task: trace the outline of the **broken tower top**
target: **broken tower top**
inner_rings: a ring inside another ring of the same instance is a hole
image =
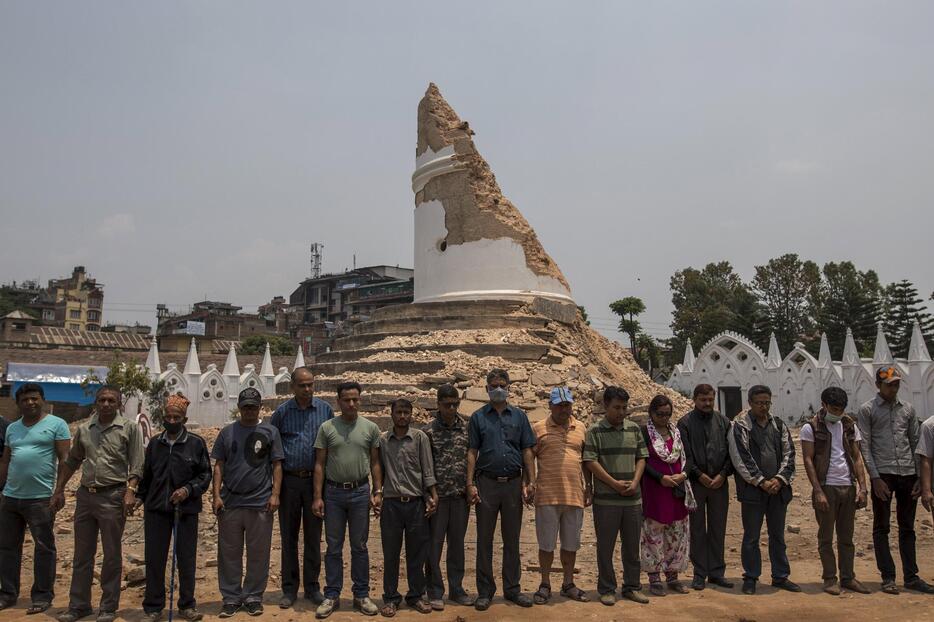
[[[515,206],[504,197],[488,164],[478,152],[471,137],[474,133],[444,99],[436,86],[431,83],[418,106],[418,138],[415,170],[412,179],[415,196],[415,302],[476,299],[528,299],[539,296],[573,303],[568,283],[555,262],[545,251],[532,228]]]

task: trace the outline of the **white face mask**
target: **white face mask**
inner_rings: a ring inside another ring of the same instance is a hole
[[[494,402],[499,403],[507,401],[508,397],[508,389],[500,387],[489,389],[488,394],[491,401]]]
[[[843,415],[834,415],[829,412],[825,412],[825,422],[828,424],[836,424],[842,420]]]

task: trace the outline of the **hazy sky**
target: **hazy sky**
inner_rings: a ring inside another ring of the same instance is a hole
[[[470,2],[52,2],[0,0],[0,205],[4,235],[0,250],[0,281],[64,276],[80,263],[105,285],[105,321],[153,322],[156,302],[179,308],[206,297],[252,307],[291,291],[309,272],[309,243],[323,242],[326,271],[368,264],[412,265],[413,208],[410,177],[414,166],[417,103],[431,80],[476,132],[475,140],[507,195],[527,217],[600,329],[614,333],[608,302],[627,295],[641,296],[649,307],[643,322],[656,337],[670,335],[670,275],[677,269],[727,259],[748,279],[755,264],[790,251],[818,261],[852,259],[860,269],[877,268],[884,283],[907,277],[926,295],[934,288],[932,237],[934,226],[934,2]]]

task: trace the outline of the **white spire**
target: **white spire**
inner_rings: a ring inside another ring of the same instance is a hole
[[[265,352],[261,367],[260,374],[261,377],[272,377],[275,375],[273,369],[271,358],[270,344],[267,341],[266,345]]]
[[[235,376],[239,377],[240,373],[239,371],[238,360],[236,354],[236,343],[231,342],[224,368],[222,372],[224,376]]]
[[[193,337],[191,341],[190,347],[183,373],[186,375],[190,374],[201,375],[200,365],[197,352],[196,339]]]
[[[913,325],[912,335],[909,348],[908,357],[908,362],[930,362],[932,359],[926,345],[919,321],[915,318]]]
[[[892,364],[894,361],[885,337],[881,322],[877,324],[877,331],[876,340],[873,358],[873,363],[876,365]]]
[[[293,367],[293,371],[301,367],[305,367],[305,362],[302,349],[300,345],[297,350],[296,356]]]
[[[151,344],[145,365],[145,366],[151,374],[157,375],[161,374],[161,367],[159,358],[157,341],[155,337],[152,337]]]
[[[687,373],[693,372],[696,359],[695,356],[690,338],[688,338],[684,355],[684,358],[682,366],[682,370]]]
[[[771,332],[768,352],[764,367],[771,369],[781,367],[782,359],[776,337],[774,332]]]
[[[828,368],[832,365],[832,360],[826,333],[822,333],[821,338],[818,361],[818,368]]]
[[[842,364],[847,366],[860,365],[860,357],[853,335],[851,328],[847,328],[846,333],[845,342],[842,360]]]

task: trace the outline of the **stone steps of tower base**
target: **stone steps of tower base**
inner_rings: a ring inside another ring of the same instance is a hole
[[[332,350],[353,350],[362,349],[389,338],[400,337],[407,337],[416,338],[423,336],[430,335],[433,331],[425,329],[391,332],[382,332],[368,333],[338,338],[333,341]],[[549,343],[554,343],[556,336],[555,331],[544,328],[525,329],[527,333]]]
[[[360,360],[378,353],[401,353],[410,354],[414,357],[428,353],[460,351],[480,357],[500,357],[508,360],[519,361],[537,361],[547,364],[557,363],[561,362],[561,357],[549,353],[553,351],[548,344],[510,344],[506,343],[492,344],[468,343],[466,344],[438,344],[407,347],[393,347],[374,349],[339,350],[318,354],[315,360],[320,363],[361,361]]]
[[[335,376],[344,374],[363,373],[388,373],[402,375],[434,374],[444,369],[445,363],[440,360],[390,360],[386,361],[346,361],[315,363],[309,366],[315,375]]]
[[[448,316],[453,313],[461,315],[484,315],[501,316],[517,313],[527,306],[527,303],[516,301],[505,301],[484,300],[480,301],[452,301],[391,305],[374,310],[370,316],[372,320],[407,319],[419,319]]]
[[[481,315],[461,314],[452,314],[449,308],[449,314],[436,317],[418,317],[369,320],[353,325],[352,336],[376,333],[388,333],[399,334],[404,332],[419,331],[474,329],[544,329],[550,321],[547,317],[535,315],[505,315],[485,314]]]

